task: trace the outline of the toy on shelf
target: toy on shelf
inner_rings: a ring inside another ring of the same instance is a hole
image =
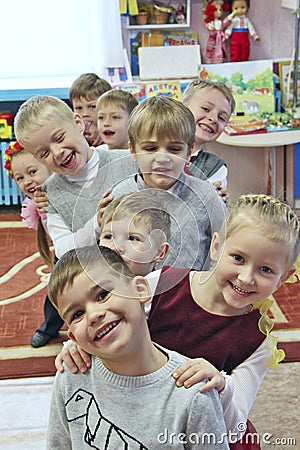
[[[233,62],[248,61],[250,53],[250,46],[249,33],[253,40],[260,41],[260,36],[258,36],[254,27],[246,15],[250,6],[250,0],[231,0],[231,14],[227,17],[231,22],[225,31],[225,39],[230,39],[230,61]]]
[[[12,122],[13,114],[9,111],[0,111],[0,139],[3,140],[11,140],[13,136],[12,127]]]
[[[186,22],[185,8],[184,5],[180,4],[177,9],[175,15],[176,23],[181,24],[187,23]]]
[[[224,41],[224,29],[228,26],[230,22],[228,18],[222,19],[223,13],[229,10],[229,5],[227,0],[210,0],[207,4],[203,12],[204,16],[204,20],[206,24],[206,27],[209,31],[209,37],[207,42],[206,51],[206,63],[210,64],[221,63],[225,60],[226,56],[226,51]]]

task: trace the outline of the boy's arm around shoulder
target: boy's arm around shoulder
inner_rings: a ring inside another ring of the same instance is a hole
[[[186,444],[185,448],[190,450],[199,449],[211,450],[212,448],[215,450],[228,450],[229,448],[227,435],[223,412],[222,406],[220,400],[219,395],[216,389],[213,389],[204,393],[196,392],[191,403],[186,433]],[[199,385],[196,385],[199,389]]]
[[[187,178],[188,182],[193,191],[195,195],[199,197],[199,201],[202,201],[205,207],[207,213],[209,217],[210,227],[209,233],[212,235],[214,231],[219,231],[226,217],[227,212],[227,208],[224,202],[221,198],[217,193],[212,183],[206,180],[205,181],[191,176]]]

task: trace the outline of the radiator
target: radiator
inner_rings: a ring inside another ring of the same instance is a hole
[[[17,188],[15,181],[8,176],[6,170],[4,167],[5,160],[4,155],[6,149],[9,144],[3,141],[4,142],[0,142],[1,167],[0,170],[0,205],[16,205],[21,204],[24,198],[24,194]]]

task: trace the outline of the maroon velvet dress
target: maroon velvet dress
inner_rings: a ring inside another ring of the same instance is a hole
[[[233,316],[222,316],[210,313],[201,308],[193,299],[190,288],[189,273],[187,269],[164,267],[161,274],[152,303],[148,321],[149,331],[154,342],[192,358],[202,357],[206,359],[218,369],[230,374],[234,368],[247,359],[264,341],[265,337],[258,329],[259,311],[255,310],[247,314],[247,321],[245,315]],[[250,440],[249,444],[231,444],[230,449],[240,449],[255,450],[261,448]],[[248,421],[248,431],[255,432],[253,425]]]

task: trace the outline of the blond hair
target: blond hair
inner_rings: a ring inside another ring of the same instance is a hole
[[[118,107],[125,111],[129,115],[138,104],[138,100],[129,92],[119,89],[114,89],[109,91],[108,91],[103,94],[98,98],[96,106],[97,111],[102,107],[106,107],[111,105],[115,107]]]
[[[162,96],[160,97],[151,97],[144,100],[134,109],[129,118],[128,131],[130,142],[134,151],[137,142],[149,138],[154,132],[158,140],[164,140],[169,139],[178,141],[180,140],[187,144],[189,150],[195,141],[195,130],[196,132],[194,117],[190,110],[181,102],[169,97]]]
[[[75,123],[75,120],[73,112],[69,106],[64,101],[52,96],[34,96],[21,105],[14,119],[14,129],[18,142],[25,147],[30,140],[32,133],[49,123],[55,118],[70,123]]]
[[[161,200],[156,196],[144,191],[139,192],[134,192],[121,196],[108,205],[102,219],[101,227],[115,220],[116,221],[125,218],[131,218],[133,223],[136,224],[143,222],[148,228],[149,233],[156,240],[159,245],[169,240],[170,236],[171,223],[170,216]]]
[[[210,89],[214,89],[220,92],[226,98],[230,105],[231,111],[231,115],[235,109],[235,100],[230,89],[225,84],[221,82],[205,80],[197,79],[189,83],[184,92],[182,96],[182,102],[187,105],[192,98],[201,90],[206,88]]]
[[[75,98],[79,99],[83,97],[88,100],[92,100],[99,97],[104,93],[112,88],[110,84],[104,79],[99,77],[96,73],[85,73],[80,75],[77,79],[75,79],[70,88],[69,92],[69,96],[71,103]]]
[[[267,238],[271,240],[285,245],[288,251],[287,269],[291,267],[298,257],[300,249],[299,243],[300,239],[300,221],[293,209],[287,204],[271,196],[263,194],[250,194],[246,195],[241,195],[236,202],[229,206],[229,211],[225,222],[221,231],[221,236],[228,238],[236,232],[246,227],[250,227],[260,232]]]
[[[48,287],[48,296],[53,305],[58,309],[59,298],[66,287],[71,287],[75,279],[84,272],[89,276],[89,271],[97,265],[101,266],[108,265],[111,270],[123,275],[125,279],[131,280],[135,276],[126,263],[116,252],[106,247],[94,245],[73,249],[65,253],[54,266],[50,276]]]

